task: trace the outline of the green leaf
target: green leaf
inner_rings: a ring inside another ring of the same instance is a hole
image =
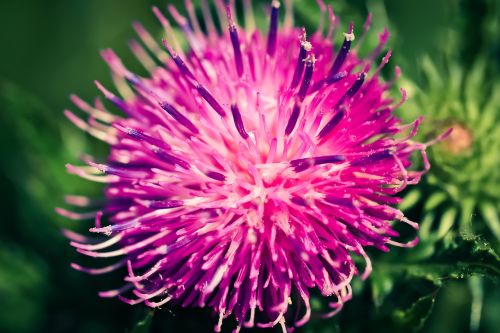
[[[485,221],[488,226],[497,239],[500,241],[500,221],[497,210],[491,202],[484,202],[480,204],[480,210]]]
[[[471,277],[468,282],[469,282],[469,287],[472,298],[471,310],[470,323],[470,328],[471,332],[477,332],[480,326],[481,318],[481,314],[483,306],[484,300],[484,287],[482,279],[479,277]]]
[[[500,102],[500,83],[497,82],[493,87],[490,96],[489,100],[487,101],[482,109],[481,116],[477,123],[475,127],[476,134],[481,137],[487,135],[487,132],[491,130],[494,131],[498,131],[498,126],[494,126],[497,124],[495,120],[498,119],[498,106]]]
[[[437,233],[437,239],[440,239],[444,237],[449,231],[453,225],[457,214],[457,210],[453,207],[454,208],[450,208],[442,215],[441,219]]]
[[[468,198],[463,199],[461,203],[462,206],[460,222],[460,230],[461,232],[470,233],[472,232],[472,217],[476,203],[476,201],[472,198],[468,197]]]
[[[399,209],[403,211],[413,207],[420,199],[422,195],[421,191],[419,189],[415,189],[411,191],[404,197],[404,199],[399,205]]]
[[[434,212],[428,212],[421,221],[420,223],[419,232],[419,236],[423,242],[431,241],[434,242],[434,239],[431,239],[431,230],[433,223],[435,219],[435,215]]]
[[[424,208],[425,211],[429,211],[434,209],[446,200],[447,196],[446,193],[442,192],[436,191],[427,199]]]
[[[477,100],[482,96],[477,96],[477,92],[480,92],[484,89],[486,62],[484,57],[478,57],[469,73],[468,72],[467,80],[464,81],[465,85],[464,93],[466,102],[469,105],[466,109],[468,113],[469,118],[473,121],[477,119],[479,112],[478,108],[474,106],[477,102]]]
[[[500,281],[500,258],[486,241],[476,236],[464,235],[458,236],[448,231],[439,243],[430,239],[418,245],[411,253],[403,254],[399,252],[392,256],[382,256],[373,261],[374,270],[370,278],[370,292],[376,309],[371,320],[384,323],[385,332],[407,332],[416,331],[421,328],[431,313],[438,292],[444,284],[453,280],[463,280],[473,277],[486,278],[493,281]],[[457,213],[456,209],[449,209],[445,215],[445,224],[450,225]],[[449,227],[442,227],[441,234]]]
[[[393,279],[410,278],[421,278],[430,281],[439,287],[444,281],[452,279],[463,279],[472,276],[484,276],[496,281],[500,281],[500,258],[495,252],[489,243],[477,236],[463,235],[451,239],[449,242],[444,241],[436,244],[434,255],[428,258],[421,260],[413,260],[406,258],[399,258],[397,262],[382,262],[374,263],[375,268],[385,273],[393,275]]]

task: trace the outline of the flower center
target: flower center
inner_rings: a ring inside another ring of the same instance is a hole
[[[463,125],[459,124],[452,125],[453,130],[447,139],[442,144],[446,151],[447,151],[454,155],[458,155],[468,151],[472,148],[473,142],[473,136],[470,130]]]

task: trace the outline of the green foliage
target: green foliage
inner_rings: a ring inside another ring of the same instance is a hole
[[[445,140],[428,149],[432,168],[424,180],[425,192],[429,194],[411,202],[416,209],[423,208],[423,218],[435,220],[431,224],[422,226],[424,238],[441,239],[450,228],[455,227],[464,232],[484,233],[488,229],[491,236],[496,239],[495,244],[500,244],[500,224],[498,218],[500,195],[500,129],[497,124],[500,119],[500,80],[491,77],[485,57],[478,58],[469,70],[463,68],[458,62],[451,60],[445,61],[446,69],[440,70],[428,56],[422,59],[422,68],[425,80],[421,85],[412,87],[413,95],[405,110],[410,117],[422,113],[426,119],[423,124],[420,138],[424,140],[436,136],[450,127],[454,128],[450,136]],[[421,193],[423,185],[408,194],[414,197]],[[410,206],[407,202],[405,209]]]
[[[12,332],[30,332],[32,328],[40,324],[42,320],[42,311],[45,305],[48,290],[46,280],[48,267],[34,254],[28,253],[17,246],[10,244],[0,243],[0,309],[0,331],[7,333]]]
[[[419,247],[411,251],[397,251],[393,253],[376,256],[373,263],[374,270],[366,282],[358,285],[359,280],[353,282],[354,298],[345,305],[341,314],[324,322],[314,320],[302,331],[307,333],[366,332],[376,332],[378,328],[383,327],[385,332],[436,332],[432,326],[434,321],[429,322],[437,303],[441,309],[440,301],[443,295],[448,297],[448,285],[465,285],[465,293],[467,293],[467,282],[471,278],[482,279],[496,285],[500,279],[500,259],[488,243],[479,237],[467,235],[455,236],[448,234],[445,239],[437,244],[429,255],[423,256],[414,253],[427,250]],[[320,304],[319,299],[314,298],[312,304]],[[320,305],[316,305],[316,310],[322,309]]]
[[[367,12],[374,12],[373,30],[366,40],[368,47],[377,42],[377,33],[387,24],[393,36],[395,64],[402,64],[406,80],[399,84],[409,91],[411,99],[402,110],[409,120],[423,113],[426,119],[421,128],[422,140],[431,139],[451,125],[459,124],[472,133],[472,145],[458,154],[451,154],[446,142],[434,146],[429,152],[433,168],[422,184],[409,191],[400,207],[412,219],[420,222],[420,244],[414,249],[394,249],[385,254],[372,253],[374,271],[367,281],[354,280],[354,297],[336,317],[326,320],[313,316],[311,322],[295,333],[379,332],[460,332],[478,325],[480,332],[496,332],[500,324],[498,314],[500,307],[498,241],[500,237],[500,129],[499,125],[500,95],[498,68],[499,40],[499,6],[492,0],[412,1],[340,0],[331,2],[336,13],[342,19],[340,31],[344,30],[350,20],[355,21],[357,37]],[[100,188],[66,174],[64,164],[76,162],[82,152],[105,157],[107,148],[97,144],[66,121],[60,111],[67,105],[65,96],[75,90],[89,100],[96,94],[90,81],[109,75],[96,52],[99,48],[114,47],[131,66],[137,65],[125,48],[126,39],[133,35],[130,20],[137,17],[153,30],[158,24],[145,4],[129,0],[120,3],[120,15],[115,15],[117,3],[110,0],[75,2],[57,0],[58,5],[46,6],[36,0],[18,2],[1,2],[0,7],[0,24],[6,24],[0,41],[7,51],[0,53],[0,154],[0,171],[2,222],[0,237],[0,331],[10,333],[50,332],[124,332],[128,326],[132,332],[205,332],[211,330],[214,319],[208,310],[169,308],[153,313],[144,311],[137,321],[130,306],[98,298],[96,291],[114,287],[121,277],[91,277],[72,271],[68,264],[77,259],[60,233],[61,226],[84,231],[89,224],[77,224],[57,217],[53,211],[67,193],[100,194]],[[315,1],[297,0],[295,18],[312,32],[320,17]],[[266,29],[267,17],[258,15],[258,25]],[[269,1],[253,1],[260,12]],[[149,1],[164,8],[165,0]],[[321,309],[321,302],[312,299],[312,305]],[[338,45],[342,37],[339,32],[334,39]],[[472,313],[481,304],[484,311]],[[229,322],[223,330],[231,331]]]
[[[454,237],[450,234],[441,242],[437,243],[431,254],[423,258],[418,258],[418,254],[413,253],[418,252],[422,249],[418,246],[413,252],[406,254],[396,262],[394,260],[388,261],[383,261],[377,264],[377,270],[381,273],[389,274],[395,278],[422,278],[428,280],[437,286],[450,279],[463,279],[472,276],[480,276],[489,278],[495,281],[500,280],[500,259],[489,243],[477,236],[465,235]]]
[[[339,316],[333,320],[340,328],[340,332],[349,332],[370,331],[375,327],[384,326],[384,332],[417,332],[428,327],[428,320],[443,288],[453,281],[467,281],[470,277],[485,278],[492,283],[497,283],[500,279],[500,261],[498,256],[487,242],[477,237],[471,236],[454,236],[449,235],[433,249],[432,253],[424,258],[419,258],[413,253],[422,251],[422,248],[417,248],[411,253],[401,251],[390,255],[379,256],[374,261],[374,270],[370,276],[367,284],[355,294],[351,304],[346,304],[345,308]],[[365,319],[356,321],[356,317]]]
[[[0,160],[0,170],[16,189],[11,194],[16,198],[19,214],[23,216],[25,223],[9,225],[13,233],[23,233],[26,237],[34,236],[31,240],[35,242],[44,241],[51,239],[57,241],[61,239],[59,229],[61,225],[57,226],[53,223],[49,226],[39,229],[36,235],[30,232],[40,226],[39,220],[49,217],[55,222],[57,217],[54,213],[54,208],[61,204],[63,193],[78,193],[78,191],[89,191],[97,186],[80,180],[67,174],[64,167],[66,163],[76,160],[79,154],[87,149],[84,133],[62,126],[64,119],[60,117],[53,119],[51,110],[38,99],[12,83],[0,81],[0,119],[2,123],[9,124],[0,133],[0,140],[11,144],[2,145],[1,152],[3,156],[10,156]]]

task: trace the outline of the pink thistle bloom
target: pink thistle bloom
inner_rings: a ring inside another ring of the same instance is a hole
[[[120,116],[108,111],[98,99],[93,106],[73,95],[73,103],[89,116],[86,122],[68,110],[65,115],[78,127],[111,145],[108,161],[102,164],[85,157],[86,166],[68,166],[69,172],[90,180],[107,184],[104,204],[83,197],[71,196],[66,199],[72,205],[102,207],[99,211],[82,214],[59,209],[60,214],[77,219],[95,218],[95,226],[89,230],[100,238],[95,239],[66,231],[78,252],[96,258],[119,258],[109,266],[96,269],[73,264],[74,268],[92,274],[103,274],[122,268],[126,274],[122,288],[100,293],[101,297],[117,297],[130,304],[143,303],[154,308],[169,303],[183,306],[210,307],[220,316],[214,331],[220,331],[223,319],[233,315],[237,322],[236,332],[242,327],[271,327],[279,324],[284,329],[305,324],[311,316],[310,292],[315,290],[327,299],[331,311],[323,316],[335,315],[351,297],[351,280],[359,273],[352,256],[362,256],[365,260],[363,279],[371,273],[371,263],[365,252],[366,246],[388,251],[388,245],[412,247],[417,240],[404,244],[396,241],[395,222],[403,222],[414,228],[419,228],[393,206],[401,200],[394,196],[409,184],[415,184],[429,167],[425,152],[427,144],[413,141],[420,119],[411,124],[402,124],[393,112],[406,98],[405,91],[400,104],[385,95],[394,82],[383,82],[378,73],[389,60],[391,50],[384,56],[380,65],[373,66],[388,38],[388,31],[381,33],[379,46],[367,57],[360,57],[356,48],[351,47],[355,39],[353,23],[345,34],[338,34],[338,21],[331,8],[319,1],[322,14],[330,19],[311,35],[293,25],[291,1],[287,1],[285,22],[279,23],[280,1],[271,1],[269,31],[265,34],[255,29],[250,1],[245,1],[245,30],[236,23],[234,3],[215,2],[221,28],[216,27],[207,4],[203,2],[204,32],[200,27],[191,2],[186,0],[188,19],[170,5],[169,12],[184,32],[190,51],[181,48],[170,23],[158,8],[153,10],[167,33],[162,47],[138,22],[134,26],[142,43],[131,41],[130,48],[150,74],[143,78],[128,70],[112,50],[105,50],[101,54],[110,67],[119,93],[115,94],[96,82],[98,88],[109,102],[122,112]],[[416,152],[423,156],[425,171],[410,171],[410,156]],[[342,46],[335,51],[332,40],[344,37]],[[369,29],[369,16],[363,34]]]

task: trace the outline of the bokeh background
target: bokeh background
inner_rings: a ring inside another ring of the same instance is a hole
[[[422,136],[428,138],[450,126],[461,126],[465,132],[449,145],[440,145],[431,152],[437,170],[414,191],[409,191],[405,209],[413,219],[426,222],[421,235],[422,244],[412,251],[393,251],[383,257],[373,253],[375,272],[366,282],[354,282],[355,297],[337,317],[327,320],[313,319],[310,325],[296,331],[315,333],[351,332],[497,332],[500,325],[500,302],[498,253],[500,232],[499,215],[499,115],[500,3],[496,0],[327,0],[341,19],[343,29],[351,19],[361,27],[368,12],[374,12],[374,23],[368,44],[376,42],[376,33],[387,25],[392,33],[393,60],[383,74],[392,77],[395,63],[403,68],[403,76],[399,85],[408,88],[410,97],[404,117],[423,113],[427,119]],[[53,208],[63,205],[64,194],[99,195],[101,188],[66,174],[65,163],[77,163],[82,153],[106,156],[106,147],[77,130],[64,117],[62,111],[70,106],[69,93],[76,93],[90,101],[98,94],[92,82],[97,78],[110,86],[109,70],[97,54],[99,50],[109,47],[115,49],[132,69],[141,69],[127,48],[127,41],[135,36],[130,23],[138,19],[161,39],[160,27],[150,10],[153,4],[163,9],[168,2],[180,5],[181,1],[125,0],[0,0],[0,7],[0,284],[0,332],[11,333],[46,332],[211,332],[215,320],[209,310],[166,308],[152,314],[140,307],[133,308],[118,301],[98,298],[97,291],[117,286],[120,276],[93,277],[71,270],[69,262],[86,260],[74,253],[61,233],[61,228],[83,231],[88,228],[88,222],[69,221],[56,215]],[[296,19],[307,27],[315,27],[319,12],[314,0],[296,0]],[[268,1],[253,1],[261,11]],[[458,153],[449,148],[453,143],[460,148]]]

